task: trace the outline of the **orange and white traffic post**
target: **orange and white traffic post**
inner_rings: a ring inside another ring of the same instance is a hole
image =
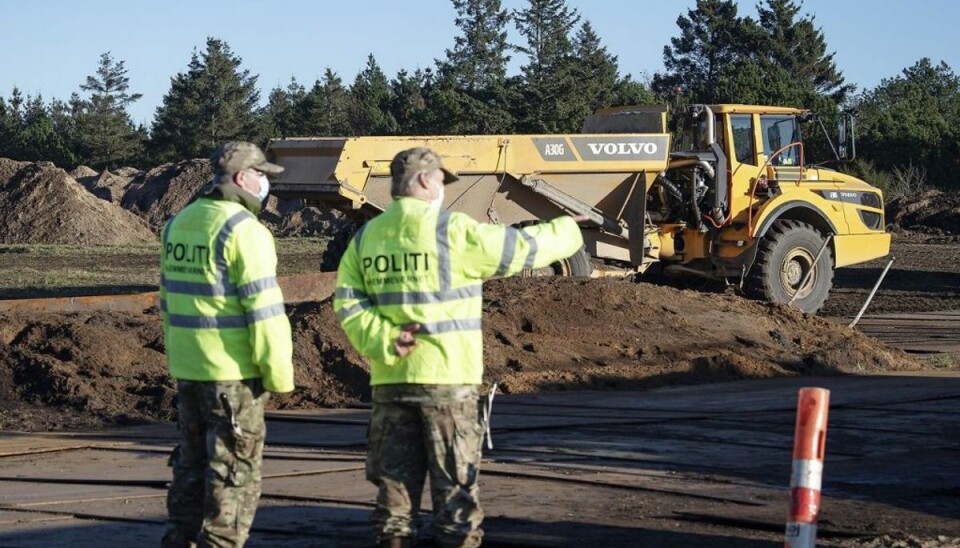
[[[829,390],[821,388],[802,388],[799,393],[796,422],[790,490],[791,496],[789,516],[787,520],[785,536],[785,548],[813,548],[816,542],[816,526],[820,508],[821,488],[829,403]]]

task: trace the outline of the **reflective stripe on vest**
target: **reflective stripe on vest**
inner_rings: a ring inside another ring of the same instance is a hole
[[[448,229],[449,231],[449,225],[450,215],[449,211],[441,209],[438,216],[436,232],[436,242],[439,266],[440,290],[441,293],[448,291],[451,287],[452,281]]]
[[[524,263],[523,269],[528,270],[532,269],[535,261],[538,250],[538,244],[535,238],[523,230],[510,227],[505,227],[503,250],[499,266],[494,276],[504,276],[507,272],[515,257],[516,251],[516,244],[518,235],[524,239],[528,245],[529,249],[527,256]]]
[[[429,322],[421,323],[418,334],[436,334],[453,332],[458,331],[476,331],[481,329],[481,318],[470,318],[468,319],[455,319],[436,322]]]
[[[369,299],[358,302],[358,303],[348,307],[342,307],[340,311],[337,313],[338,319],[342,321],[369,308],[372,304]]]
[[[446,291],[422,292],[413,291],[409,292],[388,292],[369,295],[354,288],[336,288],[335,296],[340,299],[355,299],[361,301],[368,300],[377,305],[398,305],[433,304],[478,297],[482,297],[482,284],[474,284],[468,286],[452,289]]]
[[[513,260],[516,250],[517,235],[518,231],[512,227],[505,227],[503,250],[499,266],[494,276],[504,276],[507,272],[509,267]]]
[[[526,270],[532,269],[533,267],[538,249],[538,244],[535,238],[522,230],[518,230],[520,235],[527,243],[529,247],[529,252],[523,268]]]
[[[280,315],[285,314],[285,307],[283,303],[278,303],[248,312],[242,316],[237,315],[209,317],[183,315],[177,314],[168,314],[169,324],[174,327],[180,327],[201,329],[206,328],[245,328],[254,323]]]

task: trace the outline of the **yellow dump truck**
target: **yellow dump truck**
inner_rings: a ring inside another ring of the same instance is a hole
[[[583,228],[585,247],[580,253],[551,267],[556,275],[590,276],[596,264],[630,268],[640,274],[653,270],[668,275],[727,280],[759,299],[792,304],[812,314],[822,306],[832,285],[833,269],[888,255],[891,237],[885,230],[882,191],[864,182],[830,169],[806,165],[799,124],[811,115],[801,109],[739,105],[694,105],[682,112],[673,136],[667,129],[666,107],[624,107],[603,110],[587,118],[581,135],[422,136],[276,139],[269,144],[268,155],[287,170],[272,188],[280,197],[304,199],[343,211],[356,224],[380,213],[390,203],[389,162],[399,150],[425,145],[440,153],[447,168],[459,174],[461,180],[447,187],[444,208],[468,214],[480,221],[521,226],[567,212],[587,215],[593,221]],[[836,151],[839,159],[854,143],[844,118]]]

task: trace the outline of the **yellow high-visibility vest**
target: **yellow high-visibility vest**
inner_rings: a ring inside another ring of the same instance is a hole
[[[204,197],[195,201],[167,223],[162,234],[160,299],[169,370],[173,377],[184,380],[215,381],[238,380],[262,377],[265,388],[273,392],[288,392],[293,389],[292,344],[290,324],[285,312],[283,296],[276,279],[276,254],[273,236],[246,207],[233,201]]]
[[[448,212],[415,198],[399,198],[381,214],[367,223],[355,234],[339,265],[333,306],[353,346],[370,361],[371,385],[410,383],[415,384],[481,384],[483,369],[481,318],[482,314],[482,280],[497,276],[510,276],[524,269],[540,268],[576,253],[584,243],[576,221],[567,216],[523,229],[479,223],[465,214]],[[415,335],[417,347],[401,359],[392,348],[402,326],[419,322],[421,330]]]

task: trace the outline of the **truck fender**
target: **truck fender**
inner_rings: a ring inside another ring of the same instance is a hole
[[[763,210],[752,235],[753,238],[758,240],[763,237],[776,220],[785,218],[806,222],[821,231],[825,236],[838,233],[836,226],[818,210],[812,207],[806,202],[798,200],[791,200],[778,204],[769,210]]]

